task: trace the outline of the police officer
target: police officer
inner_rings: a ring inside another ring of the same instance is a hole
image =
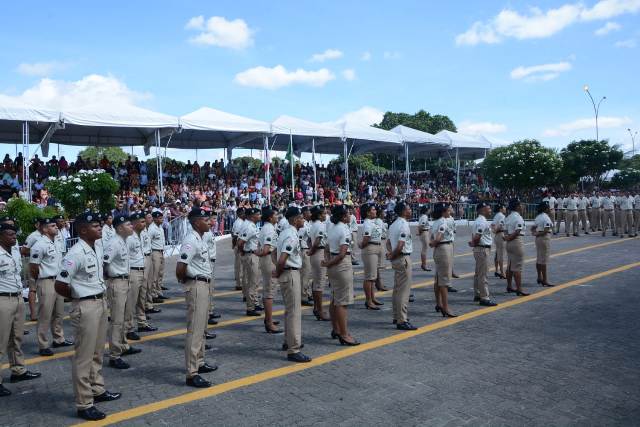
[[[146,295],[145,300],[145,314],[153,314],[160,313],[161,309],[154,307],[153,302],[153,295],[154,291],[153,286],[153,281],[154,275],[153,270],[151,241],[148,230],[149,226],[153,223],[153,218],[150,212],[144,210],[145,227],[141,232],[139,236],[141,240],[144,257],[144,280],[142,292]]]
[[[506,279],[504,272],[504,265],[505,243],[503,236],[504,235],[505,219],[505,215],[506,209],[504,205],[498,202],[494,208],[494,216],[492,220],[491,227],[495,237],[495,248],[494,265],[495,269],[494,276],[502,279]]]
[[[303,206],[301,210],[304,220],[304,226],[297,231],[300,239],[302,264],[302,268],[300,273],[302,286],[302,297],[301,304],[304,306],[313,306],[313,301],[312,297],[311,284],[312,275],[311,268],[310,259],[307,253],[309,248],[310,236],[310,226],[309,222],[311,215],[309,206]]]
[[[258,248],[258,230],[256,224],[260,218],[260,212],[254,208],[245,209],[246,219],[241,233],[238,238],[237,242],[238,252],[242,258],[244,274],[244,279],[243,292],[246,303],[246,316],[261,316],[260,311],[264,308],[260,305],[258,293],[258,283],[260,279],[259,262],[256,252]]]
[[[287,208],[284,215],[289,225],[281,229],[277,243],[277,258],[276,267],[272,277],[278,279],[285,307],[284,319],[285,327],[285,342],[282,349],[287,351],[287,360],[299,363],[311,362],[311,358],[300,352],[302,345],[301,302],[301,292],[300,269],[302,265],[300,242],[297,232],[304,225],[304,220],[299,208],[294,206]]]
[[[628,235],[628,237],[633,237],[633,220],[634,198],[627,192],[623,192],[620,197],[621,222],[620,231],[620,238],[623,238],[625,231]]]
[[[94,243],[101,238],[100,215],[93,212],[86,212],[76,217],[74,224],[79,240],[67,253],[63,259],[55,284],[56,292],[66,298],[72,298],[72,306],[70,316],[75,329],[75,351],[72,360],[72,376],[78,416],[87,420],[98,420],[103,419],[107,416],[95,407],[94,403],[119,399],[121,394],[107,391],[104,387],[104,379],[102,375],[102,364],[107,328],[107,305],[104,296],[106,288],[103,276],[103,254],[102,245]]]
[[[159,209],[154,209],[151,214],[153,221],[148,228],[148,232],[151,244],[152,254],[151,252],[152,272],[152,287],[153,303],[161,303],[167,299],[162,293],[162,289],[164,272],[164,253],[165,239],[164,232],[162,225],[164,218],[163,212]]]
[[[158,328],[151,326],[148,322],[145,312],[146,300],[145,273],[145,259],[141,235],[146,226],[143,212],[130,214],[129,219],[133,228],[133,233],[126,238],[129,258],[129,291],[126,302],[125,309],[125,328],[127,340],[136,341],[141,339],[136,332],[150,332],[157,331]]]
[[[555,227],[556,219],[556,208],[557,200],[553,195],[553,193],[549,192],[543,199],[542,201],[546,201],[548,204],[550,209],[549,214],[553,226]],[[553,233],[553,229],[552,227],[552,231]]]
[[[244,275],[242,267],[242,259],[237,247],[237,240],[244,226],[245,214],[245,208],[239,207],[236,212],[237,213],[237,217],[233,224],[231,232],[232,238],[232,247],[235,256],[234,261],[234,274],[236,286],[235,287],[236,290],[243,290]]]
[[[408,307],[412,277],[412,264],[411,260],[412,246],[412,239],[408,221],[411,217],[411,207],[403,202],[400,202],[395,205],[394,211],[398,217],[389,228],[389,237],[387,245],[387,259],[391,260],[394,273],[394,284],[392,300],[393,322],[399,330],[414,330],[418,329],[408,321]]]
[[[434,206],[433,213],[433,217],[434,221],[432,225],[431,232],[430,246],[434,248],[433,253],[435,268],[434,292],[436,300],[436,305],[435,310],[443,315],[443,317],[456,317],[449,311],[448,300],[448,288],[452,277],[453,263],[453,246],[452,244],[454,236],[449,218],[452,212],[448,203],[438,203]]]
[[[614,236],[617,234],[614,210],[615,208],[615,197],[611,195],[608,191],[602,199],[602,220],[601,224],[603,238],[606,234],[607,227],[611,224],[612,233]]]
[[[209,312],[208,324],[213,325],[219,324],[218,323],[217,319],[222,316],[214,310],[214,292],[215,270],[215,266],[217,250],[216,244],[215,233],[217,229],[217,215],[214,211],[210,211],[211,215],[209,218],[209,229],[203,235],[203,239],[208,246],[212,273],[212,279],[210,283],[209,304]],[[205,339],[211,339],[215,338],[216,334],[207,332],[205,331]]]
[[[11,383],[34,379],[40,377],[40,373],[28,371],[25,367],[21,346],[24,328],[24,306],[22,298],[22,285],[21,281],[22,261],[18,251],[13,250],[16,244],[16,236],[17,230],[15,226],[4,221],[0,226],[0,359],[7,353],[12,373],[10,379]],[[0,374],[0,397],[7,396],[12,393],[2,385],[2,378]]]
[[[547,203],[543,201],[538,207],[538,214],[535,219],[534,224],[532,227],[532,234],[536,237],[535,241],[537,258],[536,256],[537,283],[544,287],[553,287],[548,281],[547,268],[550,252],[551,234],[553,230],[552,222],[548,214],[550,209]]]
[[[180,250],[180,255],[176,265],[176,276],[178,281],[184,285],[186,293],[187,313],[187,331],[185,343],[186,383],[190,387],[203,388],[210,387],[212,383],[199,375],[217,370],[217,366],[207,364],[204,360],[205,344],[204,335],[207,325],[209,301],[209,287],[213,274],[208,245],[203,239],[204,233],[211,228],[208,223],[209,212],[201,208],[195,207],[188,213],[188,220],[192,228],[185,238]]]
[[[350,249],[352,265],[360,265],[355,255],[355,251],[358,227],[357,219],[355,215],[353,206],[349,206],[349,227],[351,234],[351,247]]]
[[[579,200],[576,194],[572,193],[570,196],[564,199],[565,215],[565,230],[567,238],[573,232],[573,236],[579,236],[578,229],[578,206]]]
[[[418,236],[421,243],[421,266],[422,270],[427,271],[431,271],[431,268],[428,267],[428,261],[427,263],[428,256],[429,238],[429,234],[430,226],[428,214],[429,208],[425,205],[420,207],[420,216],[418,222]]]
[[[497,304],[490,300],[487,276],[492,245],[493,241],[491,231],[491,227],[486,218],[490,215],[491,211],[490,204],[483,202],[477,204],[476,209],[478,216],[475,221],[473,228],[472,238],[469,245],[472,247],[475,261],[474,288],[474,302],[478,302],[482,306],[496,306]]]
[[[523,208],[522,203],[517,199],[511,199],[508,207],[509,213],[505,221],[505,232],[506,247],[508,259],[507,278],[507,292],[514,292],[519,296],[525,296],[530,295],[522,290],[522,273],[524,261],[524,242],[525,222],[521,215]],[[516,289],[512,289],[512,281],[515,281]]]
[[[38,298],[38,317],[37,336],[40,356],[52,356],[53,352],[50,347],[50,343],[48,335],[50,330],[53,337],[53,347],[70,346],[74,343],[64,339],[63,327],[64,307],[64,298],[55,292],[55,279],[58,273],[62,255],[55,242],[55,237],[58,233],[56,222],[54,218],[42,218],[41,223],[41,229],[43,236],[32,247],[30,253],[30,263],[31,277],[35,280]]]
[[[41,230],[41,218],[37,218],[35,221],[35,230],[28,235],[25,241],[25,245],[21,252],[25,259],[24,265],[23,265],[25,277],[29,291],[28,297],[28,301],[30,313],[30,320],[37,320],[37,290],[35,280],[31,277],[29,265],[29,258],[30,250],[35,244],[38,241],[43,237]]]
[[[276,254],[274,250],[276,248],[277,236],[275,226],[277,219],[277,210],[273,210],[270,206],[263,207],[261,219],[263,224],[258,235],[259,244],[259,248],[256,253],[259,258],[259,264],[262,281],[262,293],[264,308],[264,321],[265,331],[270,334],[281,334],[283,331],[275,326],[278,322],[273,320],[272,315],[273,300],[276,282],[272,275],[275,268],[274,258]]]
[[[63,233],[66,227],[66,221],[62,215],[58,215],[54,217],[58,231],[54,239],[57,249],[62,256],[66,255],[67,249],[66,244],[66,239]]]
[[[384,270],[384,261],[386,258],[386,242],[388,235],[388,224],[384,220],[385,211],[384,206],[378,205],[376,208],[377,213],[377,217],[375,221],[377,225],[381,228],[382,232],[381,237],[381,255],[379,259],[378,270],[378,274],[376,282],[376,290],[381,291],[386,291],[388,290],[384,285],[382,277],[382,270]]]
[[[560,230],[560,225],[564,220],[565,226],[565,232],[567,231],[566,212],[564,203],[565,201],[565,197],[557,197],[557,210],[556,215],[557,215],[555,223],[555,230],[554,234],[559,234]]]
[[[120,357],[135,354],[141,351],[130,346],[127,341],[126,336],[125,322],[127,303],[129,292],[129,277],[130,269],[129,250],[126,240],[133,234],[133,228],[127,216],[117,216],[112,220],[116,233],[111,239],[105,249],[103,257],[107,278],[107,284],[108,302],[110,311],[109,336],[109,366],[118,369],[127,369],[131,366]]]
[[[326,212],[323,206],[318,205],[311,208],[311,225],[309,235],[311,243],[311,247],[309,250],[309,256],[311,265],[313,281],[312,289],[314,305],[313,313],[318,321],[329,321],[330,318],[326,316],[323,307],[323,296],[327,275],[327,269],[321,264],[325,257],[325,250],[328,249],[326,226]]]
[[[377,214],[375,204],[364,203],[360,209],[361,214],[365,218],[363,222],[362,240],[359,245],[364,266],[364,281],[363,286],[365,294],[365,307],[370,310],[380,310],[379,306],[384,304],[375,298],[375,285],[379,272],[378,267],[379,263],[379,259],[382,255],[381,250],[381,241],[382,230],[375,221]]]
[[[589,199],[589,201],[591,208],[590,227],[592,232],[600,231],[601,229],[601,195],[598,191],[598,193],[594,193]]]
[[[640,230],[640,191],[636,191],[635,195],[634,196],[634,209],[633,213],[634,223],[634,237],[637,237]]]
[[[590,210],[591,208],[589,200],[584,194],[580,193],[578,201],[578,217],[580,225],[585,234],[590,234],[587,222],[591,212]]]
[[[107,214],[102,229],[102,235],[101,242],[102,240],[103,249],[107,248],[111,239],[115,236],[116,233],[113,224],[113,214]]]

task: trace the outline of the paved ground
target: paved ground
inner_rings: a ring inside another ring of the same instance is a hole
[[[123,392],[123,399],[98,406],[111,415],[105,421],[133,425],[364,425],[637,425],[640,414],[640,313],[640,239],[587,236],[555,239],[552,243],[551,278],[560,287],[545,289],[535,286],[535,247],[527,237],[525,283],[535,294],[524,299],[504,294],[505,282],[491,277],[491,290],[499,306],[488,310],[471,303],[473,262],[464,226],[457,236],[455,271],[463,277],[453,283],[461,292],[449,295],[453,311],[461,317],[445,320],[433,311],[432,275],[414,267],[415,302],[410,305],[410,319],[420,330],[401,334],[391,326],[390,294],[380,296],[386,304],[381,312],[366,311],[360,298],[349,312],[351,330],[364,345],[352,348],[341,347],[329,338],[330,325],[315,321],[309,309],[303,312],[304,351],[315,360],[308,365],[290,365],[279,348],[283,337],[264,334],[261,320],[244,316],[240,293],[232,291],[232,262],[228,241],[219,246],[217,271],[218,309],[224,314],[207,360],[220,364],[220,371],[206,376],[216,385],[201,392],[184,386],[184,348],[185,306],[171,270],[175,261],[169,261],[166,278],[173,302],[161,305],[163,312],[152,317],[160,332],[146,335],[139,345],[143,352],[128,359],[133,368],[123,372],[104,367],[108,389]],[[7,384],[15,395],[1,400],[0,425],[67,425],[75,423],[70,371],[70,352],[58,352],[55,358],[43,359],[37,356],[33,325],[25,338],[24,349],[30,368],[43,372],[42,379],[20,384]],[[361,271],[356,269],[356,288],[361,295]],[[392,286],[391,270],[385,271],[385,282]]]

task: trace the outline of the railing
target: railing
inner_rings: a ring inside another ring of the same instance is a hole
[[[476,204],[472,203],[452,203],[454,219],[459,220],[475,221],[477,217]],[[537,204],[523,203],[524,210],[522,215],[524,220],[531,221],[529,220],[534,220],[537,215]],[[416,204],[412,204],[412,221],[418,221],[420,214],[420,205]],[[490,203],[492,211],[493,213],[495,207],[497,203]],[[432,212],[433,207],[433,203],[426,204]]]

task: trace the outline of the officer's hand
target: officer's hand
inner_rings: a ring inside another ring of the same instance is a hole
[[[468,244],[470,247],[474,247],[475,246],[472,241],[469,241]]]
[[[321,266],[323,267],[327,267],[327,262],[326,260],[322,260],[321,262]]]

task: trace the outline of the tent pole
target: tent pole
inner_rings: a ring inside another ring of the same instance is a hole
[[[263,141],[264,142],[265,160],[265,183],[267,190],[267,196],[268,204],[271,205],[271,195],[270,172],[270,157],[269,150],[268,137],[266,134]]]
[[[317,202],[317,176],[316,169],[315,148],[315,138],[312,138],[312,162],[313,166],[314,182],[314,202]]]
[[[163,177],[161,153],[160,134],[160,130],[156,129],[155,135],[156,143],[156,160],[157,164],[158,186],[159,196],[160,202],[164,202],[164,196]]]
[[[292,133],[290,129],[290,142],[291,154],[290,158],[291,178],[291,183],[292,201],[295,201],[295,187],[294,166],[294,159]]]
[[[343,140],[344,160],[345,177],[346,185],[346,189],[347,195],[350,193],[349,182],[348,159],[348,155],[347,140],[345,137]]]
[[[408,143],[404,142],[405,159],[406,179],[406,185],[405,198],[407,198],[409,194],[410,178],[410,171],[409,154]]]
[[[29,124],[26,120],[23,124],[23,133],[22,137],[23,147],[23,193],[25,194],[26,200],[30,202],[32,199],[31,195],[31,191],[29,171],[29,161],[30,157],[29,150]]]
[[[459,150],[460,149],[456,148],[456,188],[459,192],[460,186],[460,167],[459,154]]]

